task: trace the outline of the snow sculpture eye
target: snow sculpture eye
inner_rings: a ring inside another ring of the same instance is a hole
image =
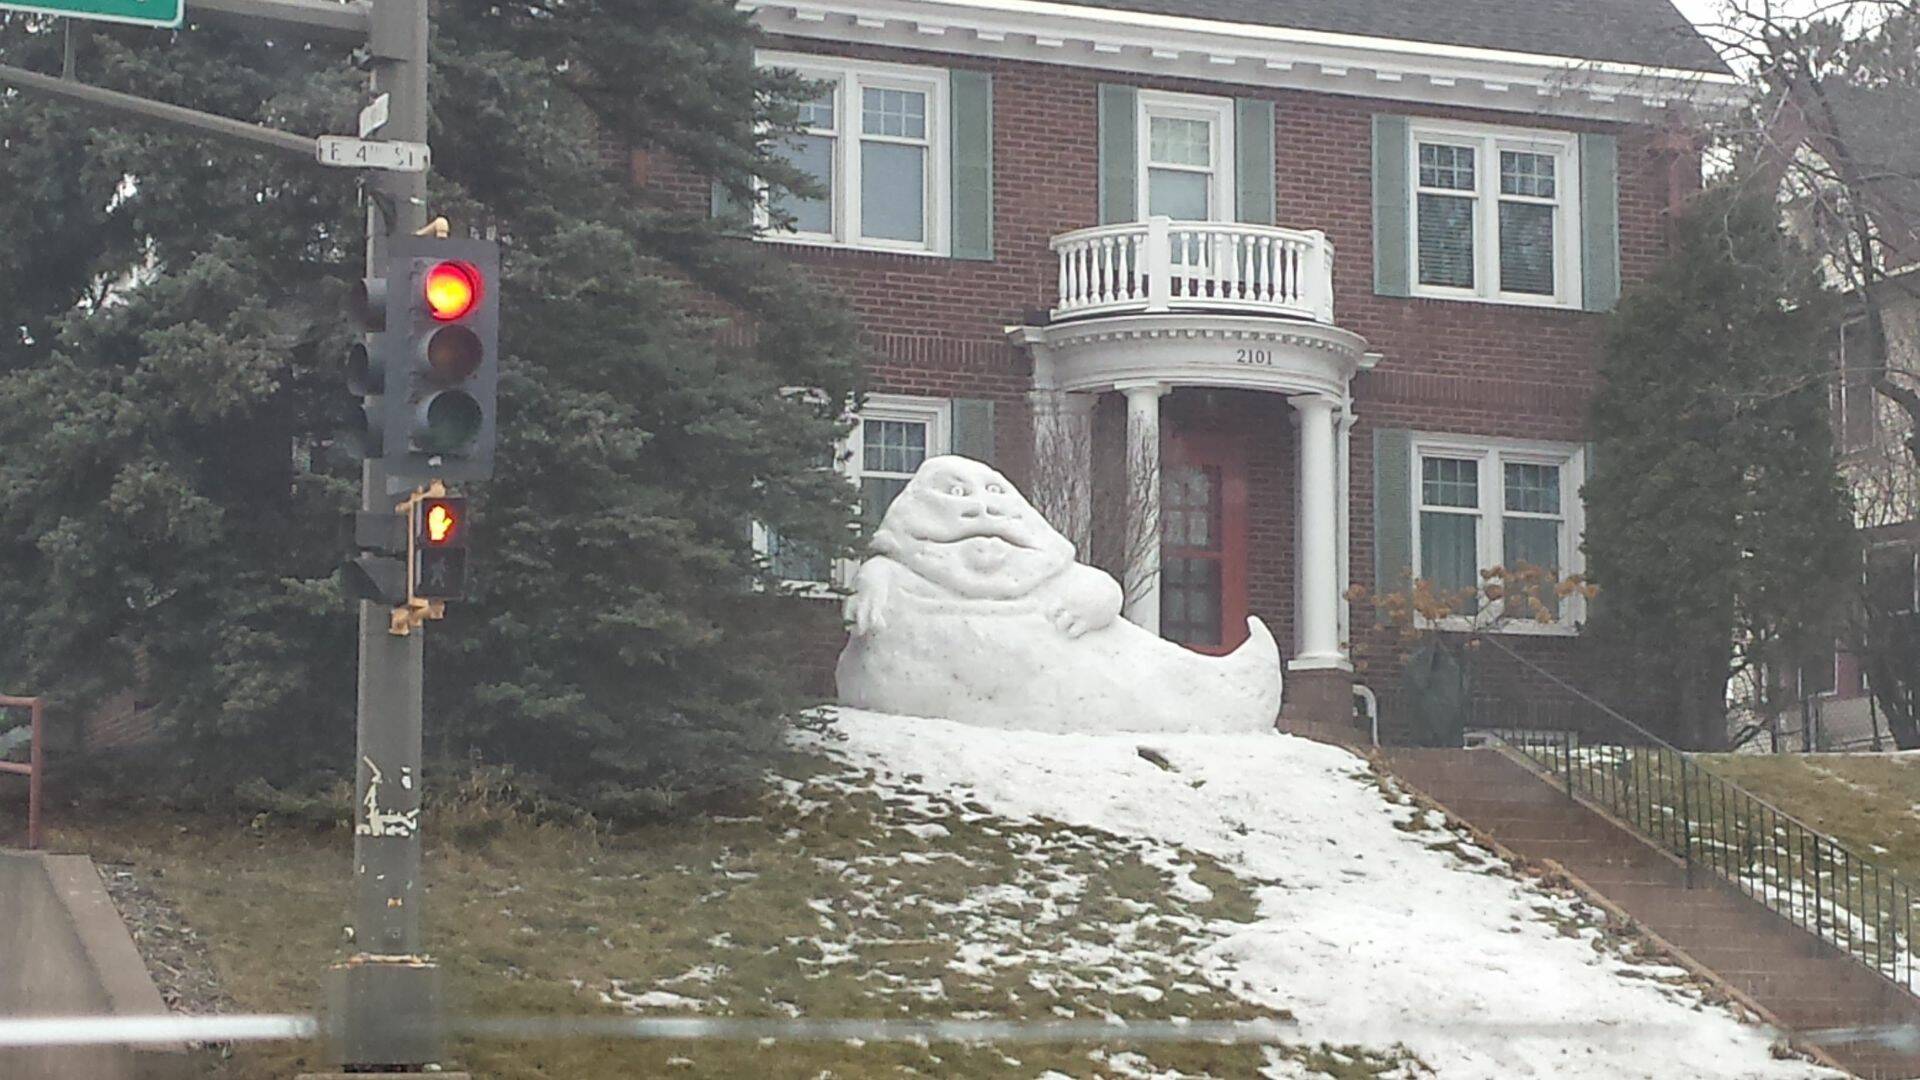
[[[1004,488],[998,484],[989,484],[986,488],[987,492],[994,495],[1004,494]]]
[[[948,490],[949,494],[955,496],[965,496],[968,492],[964,485],[956,483],[950,486]]]

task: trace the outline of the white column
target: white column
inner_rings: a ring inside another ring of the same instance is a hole
[[[1316,395],[1291,399],[1298,414],[1299,450],[1298,456],[1299,512],[1296,567],[1299,584],[1299,653],[1290,666],[1296,669],[1351,667],[1340,646],[1338,616],[1341,589],[1338,558],[1339,520],[1336,479],[1337,444],[1334,415],[1337,403],[1330,398]]]
[[[1049,522],[1073,542],[1081,562],[1091,562],[1092,499],[1091,494],[1091,421],[1095,395],[1037,388],[1028,395],[1033,424],[1034,460],[1031,483],[1034,505]]]
[[[1350,603],[1346,593],[1353,583],[1351,563],[1351,441],[1356,419],[1352,402],[1349,396],[1337,417],[1338,449],[1335,471],[1335,484],[1338,513],[1338,530],[1336,550],[1338,561],[1338,631],[1340,640],[1352,642]]]
[[[1168,389],[1162,382],[1125,383],[1116,386],[1127,398],[1127,525],[1125,543],[1124,615],[1128,620],[1155,634],[1159,633],[1161,570],[1160,517],[1160,399]]]

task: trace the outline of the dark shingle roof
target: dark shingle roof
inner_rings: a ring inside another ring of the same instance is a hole
[[[1728,70],[1705,40],[1668,0],[1065,0],[1087,6],[1244,23],[1704,71],[1723,72]]]

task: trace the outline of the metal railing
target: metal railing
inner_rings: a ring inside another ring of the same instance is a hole
[[[1210,310],[1284,315],[1332,324],[1332,246],[1323,233],[1241,223],[1180,221],[1158,216],[1142,221],[1077,230],[1054,237],[1051,244],[1059,259],[1058,303],[1051,312],[1054,318],[1099,314]]]
[[[1585,705],[1572,722],[1553,727],[1484,729],[1550,773],[1569,795],[1601,809],[1683,863],[1689,887],[1710,874],[1910,992],[1920,992],[1916,978],[1913,929],[1916,900],[1912,887],[1896,874],[1769,803],[1514,650],[1489,633],[1477,639],[1523,666],[1533,677],[1547,679]]]
[[[0,761],[0,772],[28,776],[28,803],[26,845],[29,850],[39,850],[42,841],[41,826],[42,791],[44,767],[44,712],[42,699],[38,697],[20,697],[0,695],[0,710],[11,708],[23,708],[29,710],[29,761],[24,764]]]

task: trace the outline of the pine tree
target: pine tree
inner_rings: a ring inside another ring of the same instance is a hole
[[[754,520],[831,551],[848,546],[852,490],[818,465],[861,381],[854,326],[829,296],[701,212],[657,200],[630,184],[621,147],[648,147],[747,193],[754,179],[802,184],[771,152],[801,84],[742,65],[755,36],[746,16],[720,0],[511,8],[462,0],[435,5],[432,212],[502,236],[506,268],[498,476],[473,488],[476,596],[429,632],[427,718],[430,753],[510,766],[527,782],[605,815],[683,811],[753,780],[796,700],[769,632],[779,589],[748,538]],[[351,765],[355,617],[335,573],[348,548],[358,469],[331,441],[350,408],[339,370],[350,333],[339,303],[363,256],[363,219],[351,176],[10,96],[0,106],[0,307],[18,327],[0,338],[0,635],[0,673],[54,695],[70,716],[111,692],[139,686],[200,791],[217,797],[247,783],[309,788]],[[87,80],[302,132],[350,131],[365,85],[346,53],[198,25],[180,34],[118,28],[89,31],[78,52]],[[60,47],[47,19],[0,17],[0,61],[51,70]]]
[[[1593,408],[1598,468],[1586,487],[1588,569],[1600,588],[1592,625],[1623,684],[1637,687],[1643,715],[1691,747],[1725,745],[1728,684],[1738,666],[1777,663],[1808,642],[1833,639],[1857,562],[1846,499],[1832,460],[1826,375],[1836,304],[1820,285],[1816,263],[1781,231],[1774,208],[1766,197],[1727,188],[1708,191],[1677,221],[1672,251],[1651,275],[1627,292],[1610,322],[1603,346],[1603,384]]]

